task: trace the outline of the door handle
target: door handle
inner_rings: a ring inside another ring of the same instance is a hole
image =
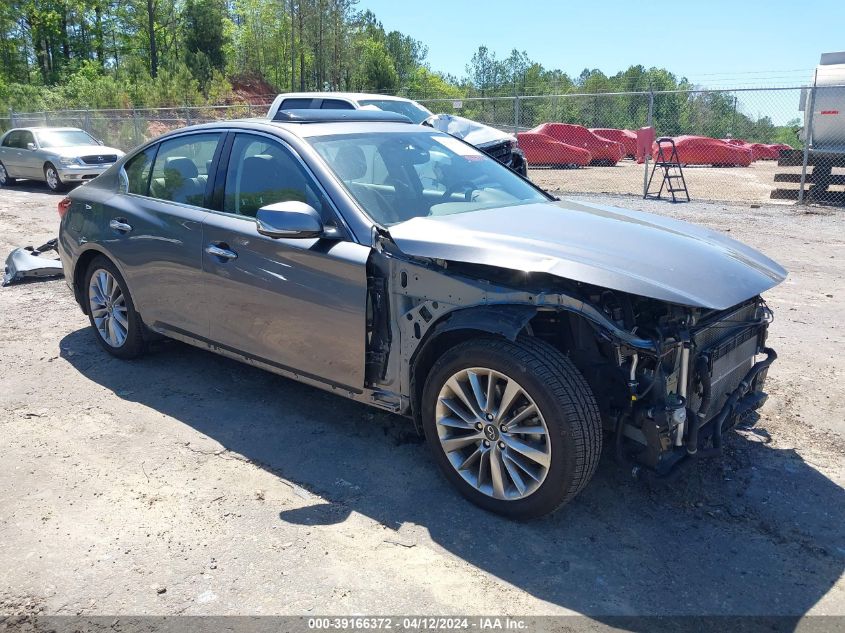
[[[131,231],[132,227],[122,218],[114,218],[109,223],[109,227],[114,230],[121,233],[127,233]]]
[[[237,253],[229,249],[224,247],[225,245],[210,244],[204,249],[207,254],[225,260],[232,260],[237,258]]]

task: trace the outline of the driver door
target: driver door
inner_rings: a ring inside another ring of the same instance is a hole
[[[366,263],[371,249],[347,239],[327,238],[291,239],[271,238],[257,233],[255,214],[261,206],[289,200],[305,202],[319,211],[325,224],[336,225],[337,219],[320,188],[297,155],[277,139],[259,134],[237,133],[234,138],[225,173],[223,201],[219,210],[208,214],[203,223],[203,260],[207,313],[210,320],[210,339],[217,345],[278,368],[338,388],[360,392],[364,385],[367,286]]]

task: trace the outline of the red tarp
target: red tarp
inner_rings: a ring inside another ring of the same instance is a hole
[[[751,148],[729,143],[722,140],[707,137],[683,135],[674,138],[679,160],[682,164],[694,165],[699,164],[710,164],[716,166],[749,166],[753,160]],[[663,143],[663,149],[666,159],[670,158],[671,146],[667,143]],[[653,147],[654,156],[656,159],[658,149],[656,142]]]
[[[777,160],[779,152],[779,150],[775,149],[768,145],[760,143],[750,143],[741,139],[722,139],[723,141],[736,146],[748,148],[752,151],[752,161],[763,160]]]
[[[598,136],[614,142],[621,143],[625,149],[626,157],[633,158],[637,155],[637,136],[635,132],[625,129],[603,128],[590,128],[590,131]]]
[[[598,136],[583,126],[559,123],[545,123],[535,128],[531,132],[545,135],[565,144],[588,150],[592,156],[591,164],[598,165],[614,165],[625,156],[626,152],[622,144]]]
[[[548,136],[532,132],[521,132],[517,134],[518,146],[524,152],[529,165],[563,166],[570,165],[584,166],[590,163],[592,156],[589,151],[557,141]]]

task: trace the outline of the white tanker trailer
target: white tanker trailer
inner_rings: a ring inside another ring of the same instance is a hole
[[[802,141],[807,142],[809,136],[809,152],[845,154],[845,52],[823,53],[813,79],[814,91],[806,88],[802,91],[799,109],[804,113],[804,126],[799,135]],[[808,135],[807,130],[812,124],[812,132]]]

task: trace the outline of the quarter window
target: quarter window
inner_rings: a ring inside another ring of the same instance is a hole
[[[250,135],[238,134],[233,144],[225,183],[224,212],[254,217],[259,208],[274,203],[288,201],[303,201],[313,207],[326,219],[321,195],[300,163],[287,148],[272,140]]]
[[[198,206],[203,206],[208,178],[214,154],[221,135],[217,133],[208,133],[185,136],[162,142],[156,156],[151,178],[149,195],[158,199]]]

